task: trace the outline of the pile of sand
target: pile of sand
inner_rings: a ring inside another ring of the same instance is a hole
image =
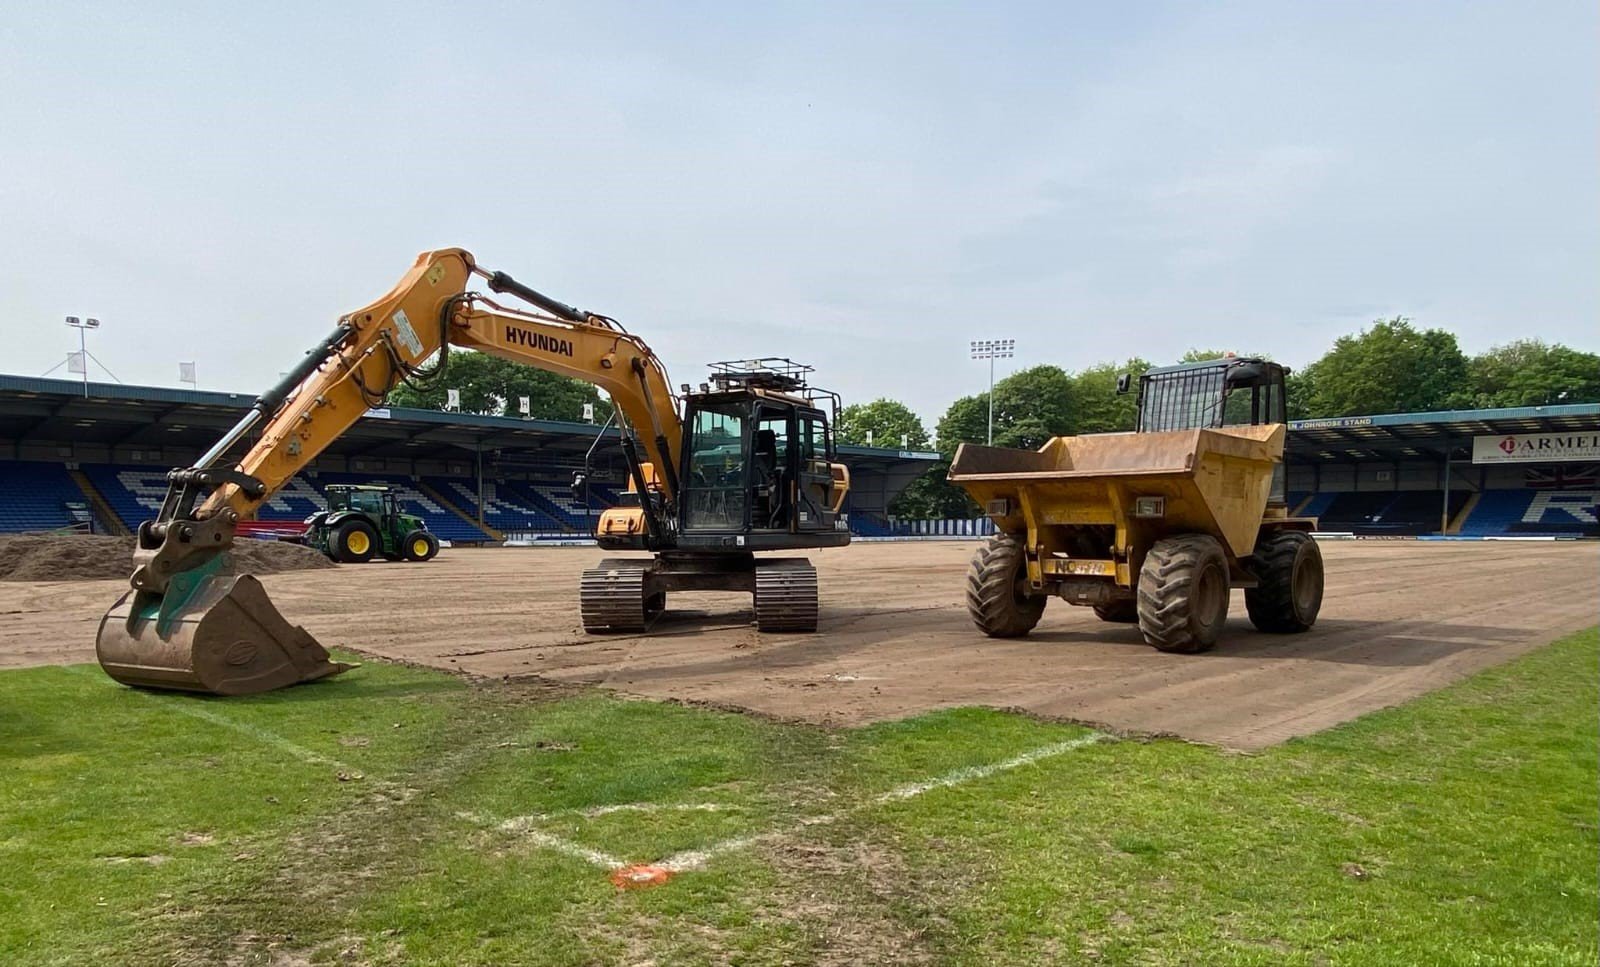
[[[103,535],[73,534],[69,535],[0,535],[0,580],[19,581],[62,581],[128,578],[133,569],[134,538]],[[320,552],[305,546],[272,541],[237,539],[232,549],[236,572],[256,574],[334,567],[333,563]]]

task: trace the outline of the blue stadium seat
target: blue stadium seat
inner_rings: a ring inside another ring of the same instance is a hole
[[[1300,516],[1321,518],[1326,515],[1328,509],[1337,494],[1324,492],[1315,494],[1309,503],[1298,512]]]
[[[14,533],[62,528],[72,524],[73,520],[66,507],[67,503],[83,503],[85,498],[62,464],[36,461],[0,461],[0,533]]]
[[[1361,535],[1419,535],[1440,533],[1445,496],[1442,490],[1406,490],[1402,491],[1363,491],[1320,495],[1311,502],[1316,505],[1321,497],[1332,497],[1319,513],[1307,515],[1319,517],[1319,527],[1325,531],[1349,531]],[[1464,506],[1470,495],[1464,490],[1453,490],[1450,495],[1449,514],[1453,517]]]
[[[1506,489],[1485,491],[1460,531],[1463,536],[1550,536],[1595,535],[1597,531],[1595,504],[1600,497],[1600,492],[1589,490]]]
[[[166,468],[95,464],[84,464],[81,469],[117,515],[132,530],[142,521],[155,519],[167,491]],[[299,521],[326,507],[326,502],[319,490],[304,477],[297,477],[264,504],[257,516],[259,520],[278,521]]]
[[[484,520],[488,525],[502,531],[515,532],[558,533],[564,530],[556,519],[513,482],[485,480],[483,490]],[[424,482],[469,515],[476,511],[479,497],[476,480],[467,478],[426,477]]]

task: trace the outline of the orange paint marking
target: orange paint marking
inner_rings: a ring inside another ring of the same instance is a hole
[[[620,889],[638,889],[658,886],[666,883],[673,876],[673,871],[662,867],[645,864],[639,864],[616,869],[610,875],[611,882]]]

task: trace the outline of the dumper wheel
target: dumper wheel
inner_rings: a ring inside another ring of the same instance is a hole
[[[1250,619],[1258,630],[1270,633],[1296,633],[1306,631],[1315,623],[1323,597],[1324,569],[1319,547],[1309,534],[1300,531],[1276,530],[1259,539],[1254,552],[1255,571],[1259,582],[1258,587],[1245,590],[1245,602]]]
[[[353,518],[341,524],[333,535],[332,547],[335,560],[346,563],[367,563],[380,550],[380,542],[376,530],[363,519]]]
[[[1142,566],[1138,586],[1137,609],[1140,628],[1146,641],[1160,650],[1181,653],[1199,653],[1214,645],[1225,623],[1229,607],[1230,589],[1227,561],[1220,544],[1209,535],[1189,534],[1157,541],[1149,551]]]
[[[1138,621],[1137,598],[1126,598],[1117,600],[1109,604],[1093,606],[1094,614],[1103,621],[1117,623],[1134,623]]]
[[[981,546],[972,559],[967,575],[967,607],[974,624],[989,637],[1019,637],[1027,634],[1040,620],[1047,601],[1046,596],[1033,594],[1027,583],[1026,556],[1021,539],[1017,535],[995,534]]]

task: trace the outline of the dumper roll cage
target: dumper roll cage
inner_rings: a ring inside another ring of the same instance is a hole
[[[1290,368],[1260,357],[1224,357],[1151,369],[1139,377],[1138,432],[1155,432],[1186,429],[1213,429],[1228,425],[1257,425],[1287,422],[1285,380]],[[1125,373],[1118,381],[1118,394],[1129,392],[1132,376]]]

